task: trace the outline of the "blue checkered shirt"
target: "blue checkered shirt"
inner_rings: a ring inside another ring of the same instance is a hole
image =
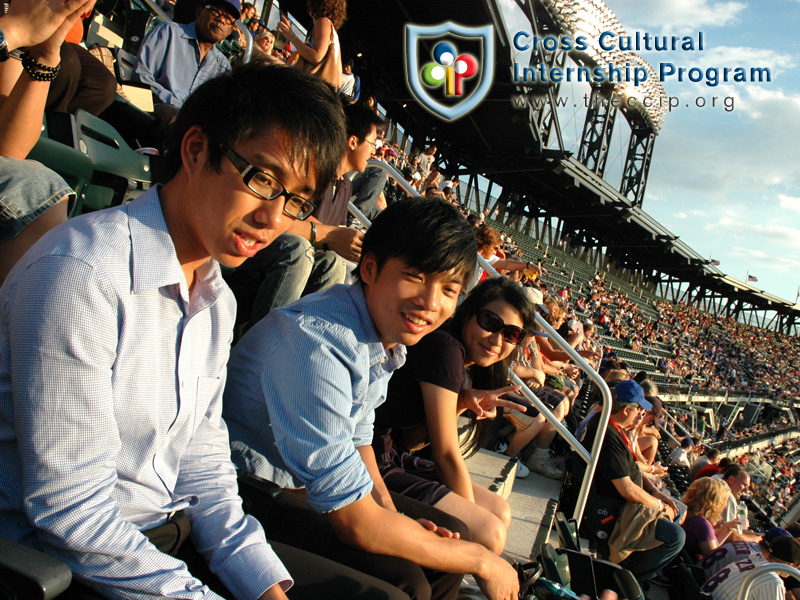
[[[371,444],[375,408],[385,400],[390,375],[405,362],[406,350],[401,344],[385,351],[370,316],[361,284],[349,286],[335,286],[328,291],[308,296],[289,306],[273,310],[250,330],[232,351],[224,402],[224,416],[230,430],[233,460],[238,467],[271,480],[284,487],[306,487],[306,496],[311,506],[320,513],[337,510],[369,494],[372,489],[372,480],[356,448]]]
[[[185,510],[192,524],[192,541],[211,567],[237,599],[255,599],[274,584],[292,585],[289,575],[267,543],[260,524],[242,513],[221,407],[235,308],[233,296],[222,280],[217,263],[211,260],[198,270],[191,299],[154,189],[129,205],[76,218],[50,232],[27,253],[0,290],[0,535],[46,551],[67,563],[77,578],[111,598],[219,598],[187,571],[184,563],[157,550],[140,531],[163,524],[174,511]]]

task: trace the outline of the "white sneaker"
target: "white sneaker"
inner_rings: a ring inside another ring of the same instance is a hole
[[[565,471],[549,456],[542,460],[538,460],[532,457],[529,462],[531,470],[543,476],[553,479],[563,479],[565,476]]]
[[[530,469],[521,462],[517,462],[516,478],[523,479],[527,477],[530,473]]]

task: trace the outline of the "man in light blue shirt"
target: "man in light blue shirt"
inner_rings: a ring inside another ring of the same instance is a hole
[[[231,66],[225,55],[214,46],[230,35],[235,22],[240,16],[240,0],[209,0],[197,7],[196,20],[186,25],[170,22],[161,23],[152,29],[143,40],[138,54],[134,77],[140,82],[151,86],[154,98],[154,111],[161,124],[170,124],[188,95],[207,80],[231,70]]]
[[[233,295],[221,279],[219,264],[236,267],[285,231],[292,220],[311,214],[318,192],[333,178],[344,147],[344,117],[335,94],[317,79],[302,72],[253,65],[204,84],[186,101],[176,124],[176,137],[168,157],[171,179],[130,204],[74,218],[49,232],[17,263],[0,289],[0,526],[0,536],[37,548],[68,563],[77,582],[72,597],[152,598],[265,600],[284,597],[293,580],[266,540],[260,524],[242,512],[221,404],[235,310]],[[181,545],[190,528],[190,542]]]
[[[270,539],[285,541],[366,572],[399,587],[413,598],[455,598],[462,573],[472,573],[490,600],[517,598],[518,576],[506,561],[478,544],[459,539],[439,527],[448,517],[436,509],[388,491],[380,475],[371,445],[375,408],[385,400],[389,376],[405,362],[405,345],[414,344],[453,315],[462,286],[473,274],[477,245],[472,230],[454,206],[442,201],[417,198],[395,203],[378,216],[364,237],[358,273],[360,281],[348,287],[338,286],[273,311],[249,330],[232,352],[224,401],[224,416],[230,430],[234,462],[239,467],[290,488],[305,486],[305,491],[285,491],[264,525]]]

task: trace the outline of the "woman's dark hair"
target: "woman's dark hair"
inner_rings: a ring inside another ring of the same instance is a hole
[[[309,14],[313,19],[322,18],[329,18],[332,22],[335,30],[339,29],[346,19],[346,0],[307,0],[306,6]]]
[[[312,199],[318,198],[335,178],[339,164],[346,148],[346,131],[344,113],[340,102],[332,87],[318,77],[297,69],[255,63],[244,65],[204,83],[188,97],[179,112],[168,145],[166,164],[167,179],[172,178],[182,168],[181,143],[187,131],[197,124],[208,137],[208,163],[213,170],[219,171],[223,155],[222,149],[271,131],[282,130],[290,139],[290,159],[302,174],[314,169],[316,179],[311,182],[315,189]]]
[[[534,307],[521,287],[505,277],[494,277],[479,283],[467,296],[456,310],[452,319],[451,330],[459,339],[464,326],[486,305],[498,300],[507,301],[519,314],[525,329],[531,329],[535,324]],[[511,355],[505,359],[487,367],[470,367],[468,372],[472,380],[472,389],[495,390],[508,384],[508,368],[511,361]],[[462,453],[469,457],[484,445],[493,427],[491,420],[478,420],[469,411],[470,421],[468,433],[462,437]]]
[[[402,200],[392,204],[378,215],[363,238],[361,260],[370,254],[374,256],[379,272],[390,258],[397,258],[403,261],[407,267],[421,273],[443,273],[453,270],[461,276],[462,283],[466,285],[472,278],[476,267],[477,247],[472,230],[460,213],[452,204],[444,200],[416,197]],[[361,279],[361,263],[355,273]]]

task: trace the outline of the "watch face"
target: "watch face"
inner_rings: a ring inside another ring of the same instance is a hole
[[[1,28],[0,31],[0,62],[6,61],[9,57],[7,42],[4,34]]]

